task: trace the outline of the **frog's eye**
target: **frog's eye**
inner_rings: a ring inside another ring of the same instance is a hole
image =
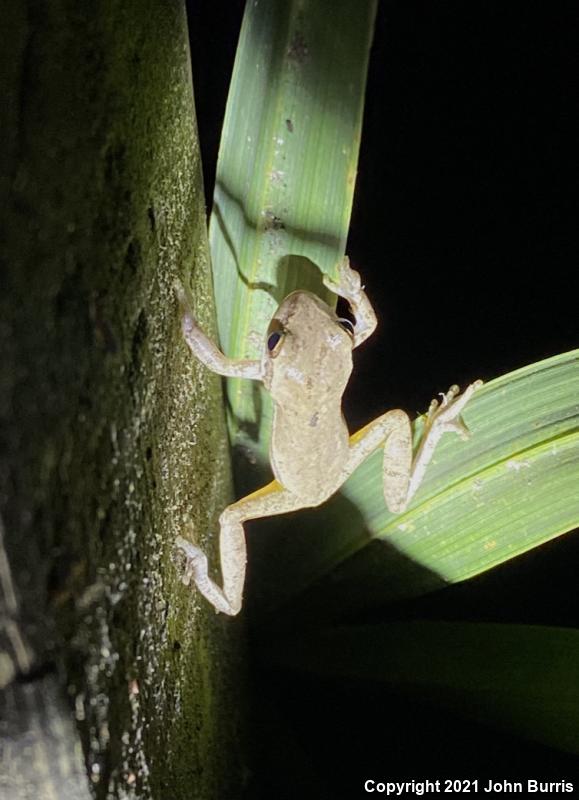
[[[281,348],[285,332],[282,325],[280,324],[278,320],[273,320],[268,331],[267,340],[267,349],[271,357],[276,357]]]
[[[267,341],[268,351],[272,352],[275,350],[282,338],[282,334],[278,332],[273,332],[275,333],[270,334]]]
[[[338,318],[338,323],[344,330],[353,337],[354,335],[354,326],[352,322],[348,319],[344,318]]]

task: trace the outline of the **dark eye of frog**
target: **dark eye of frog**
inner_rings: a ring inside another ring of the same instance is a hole
[[[354,326],[352,322],[348,319],[344,318],[338,318],[337,322],[350,336],[354,337]]]
[[[273,332],[275,333],[270,334],[267,342],[268,348],[270,352],[274,350],[280,341],[282,337],[281,333],[277,332]]]
[[[279,321],[275,319],[271,321],[268,331],[267,338],[267,349],[271,357],[276,357],[281,348],[285,333],[283,327]]]

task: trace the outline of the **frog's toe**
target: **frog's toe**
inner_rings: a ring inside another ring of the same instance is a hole
[[[207,572],[208,561],[206,556],[201,549],[191,543],[179,535],[175,541],[175,547],[185,555],[185,564],[183,574],[181,579],[184,584],[188,586],[192,578],[197,579],[198,574]]]
[[[433,399],[428,411],[427,418],[429,427],[435,426],[447,432],[457,433],[463,439],[468,439],[470,433],[460,415],[475,391],[482,385],[482,381],[478,380],[468,386],[466,390],[461,394],[458,386],[453,384],[447,392],[442,394],[442,399],[440,403]]]
[[[350,266],[349,258],[345,256],[341,263],[338,270],[340,282],[344,287],[347,287],[350,292],[356,294],[360,292],[362,288],[361,283],[361,277],[359,273]]]

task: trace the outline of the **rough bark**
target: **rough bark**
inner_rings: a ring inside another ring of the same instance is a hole
[[[31,685],[27,697],[54,720],[63,715],[62,729],[73,759],[75,728],[66,729],[68,707],[75,709],[93,792],[99,797],[209,798],[238,796],[242,769],[242,633],[238,622],[219,617],[180,583],[172,546],[175,536],[190,528],[204,543],[231,491],[220,382],[193,363],[181,340],[171,285],[176,275],[191,281],[203,325],[214,325],[206,237],[206,226],[183,3],[175,0],[110,0],[95,5],[65,0],[24,4],[11,0],[3,10],[1,182],[3,225],[0,247],[3,286],[0,299],[0,420],[1,424],[0,503],[9,571],[18,602],[0,609],[7,633],[14,629],[32,654],[30,663],[17,663],[8,634],[4,640],[4,703],[17,696],[15,680]],[[12,770],[17,752],[9,719],[0,732]],[[33,797],[52,797],[38,772]],[[67,686],[69,707],[58,700],[59,685]]]

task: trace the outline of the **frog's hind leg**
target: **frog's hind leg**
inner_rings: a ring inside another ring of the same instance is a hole
[[[468,432],[460,416],[466,404],[483,381],[475,381],[460,395],[458,386],[452,386],[443,397],[442,402],[432,401],[426,419],[421,439],[416,454],[412,457],[412,433],[409,417],[401,410],[390,411],[378,418],[350,437],[349,457],[343,472],[343,481],[378,447],[384,442],[383,472],[384,476],[384,496],[389,510],[394,513],[402,513],[420,485],[438,442],[445,432],[456,432],[463,438],[468,438]]]
[[[403,509],[409,490],[412,462],[412,434],[410,420],[406,413],[401,410],[395,409],[385,413],[351,436],[349,442],[349,456],[343,471],[343,482],[375,450],[383,444],[384,448],[383,466],[384,494],[387,506],[391,511],[396,512]]]
[[[187,560],[183,581],[187,586],[193,578],[198,589],[218,611],[232,616],[238,614],[241,608],[246,566],[246,545],[243,524],[246,520],[280,514],[296,510],[307,504],[285,489],[278,481],[274,480],[266,486],[230,505],[222,513],[219,518],[220,526],[219,543],[223,588],[221,588],[209,577],[207,557],[201,549],[179,536],[176,540],[176,546],[185,553]]]

